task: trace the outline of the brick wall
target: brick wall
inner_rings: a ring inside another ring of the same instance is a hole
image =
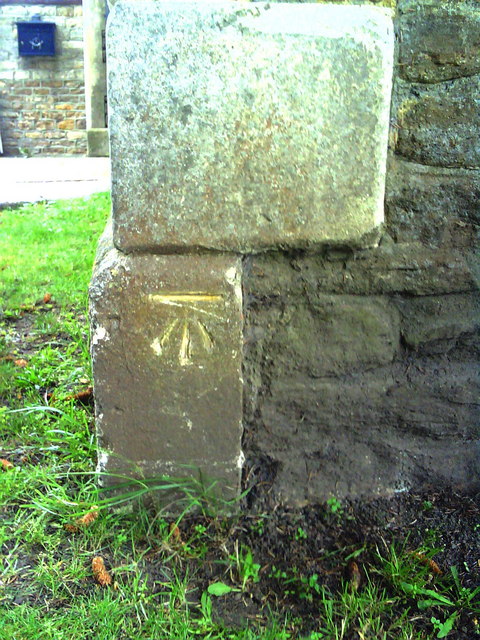
[[[85,102],[83,68],[83,23],[81,6],[0,5],[0,128],[4,155],[16,156],[21,155],[81,154],[86,153],[85,118]],[[46,21],[56,23],[56,57],[20,57],[18,53],[16,21],[26,21],[38,13]]]

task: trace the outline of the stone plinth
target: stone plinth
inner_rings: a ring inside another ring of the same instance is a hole
[[[242,252],[257,251],[276,247],[311,248],[325,243],[361,245],[373,242],[371,234],[383,220],[383,201],[393,53],[393,31],[389,10],[363,6],[218,2],[150,2],[121,0],[115,6],[108,30],[109,101],[115,246],[123,251],[148,250],[171,252],[202,248]]]
[[[101,242],[91,289],[92,348],[98,433],[102,451],[100,465],[102,471],[127,473],[131,475],[196,475],[198,468],[204,476],[221,480],[224,497],[234,497],[238,492],[242,458],[240,447],[242,420],[242,327],[240,279],[240,261],[234,257],[220,255],[194,256],[124,255],[113,248],[108,231]]]

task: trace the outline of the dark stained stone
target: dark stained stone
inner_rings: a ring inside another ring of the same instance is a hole
[[[400,81],[396,81],[396,152],[408,159],[421,164],[448,167],[461,167],[474,168],[480,166],[480,111],[478,107],[478,97],[480,93],[480,76],[468,78],[462,78],[433,85],[405,84]]]
[[[402,77],[413,82],[433,83],[480,73],[480,8],[477,0],[398,0],[399,60],[399,72]]]
[[[479,487],[480,460],[479,431],[480,406],[479,402],[480,384],[478,362],[475,358],[458,363],[452,355],[442,354],[431,358],[419,357],[368,370],[346,372],[340,376],[314,376],[305,371],[301,362],[292,362],[288,371],[276,363],[280,348],[271,341],[263,347],[263,368],[259,371],[259,365],[248,367],[247,391],[253,388],[255,401],[250,413],[255,419],[247,419],[244,451],[249,465],[260,459],[268,460],[276,472],[269,490],[279,499],[290,504],[324,500],[330,496],[368,496],[442,484],[470,488]],[[260,377],[269,383],[258,389]]]
[[[478,259],[469,261],[461,251],[449,248],[428,248],[416,243],[396,244],[384,241],[379,248],[345,254],[332,252],[320,255],[293,256],[286,254],[275,254],[252,256],[245,262],[244,287],[248,301],[262,304],[267,300],[275,301],[305,296],[313,304],[322,293],[336,293],[360,295],[392,295],[396,294],[423,295],[447,294],[479,290],[479,280]]]
[[[406,344],[412,349],[437,353],[446,353],[453,350],[461,339],[471,337],[471,355],[480,350],[480,343],[475,346],[480,328],[480,299],[478,293],[471,294],[452,294],[448,296],[424,296],[413,298],[406,298],[397,302],[402,316],[402,336]]]
[[[450,169],[426,166],[404,161],[396,155],[389,158],[386,191],[386,220],[389,233],[399,242],[420,242],[426,246],[455,248],[465,251],[476,251],[478,246],[480,223],[480,170]]]

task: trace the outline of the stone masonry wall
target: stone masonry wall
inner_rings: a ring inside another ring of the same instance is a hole
[[[0,7],[0,131],[5,155],[23,155],[82,154],[86,153],[84,79],[83,74],[83,26],[81,6],[5,5]],[[28,21],[35,14],[40,14],[44,21],[56,22],[56,57],[18,57],[16,21]]]
[[[243,255],[275,247],[317,248],[329,243],[362,247],[375,245],[383,213],[394,41],[390,12],[378,8],[231,2],[117,2],[109,20],[107,36],[109,123],[112,163],[112,233],[107,232],[101,242],[90,290],[92,348],[100,471],[155,475],[161,473],[215,477],[224,495],[237,495],[244,458],[239,445],[243,425],[242,398],[256,392],[251,383],[258,372],[261,391],[267,393],[269,371],[262,366],[267,352],[249,350],[251,374],[245,388],[242,373],[244,320],[242,290]],[[347,300],[337,314],[344,331],[357,318],[348,358],[353,365],[378,358],[385,363],[395,348],[394,314],[381,299],[370,314],[354,301]],[[291,322],[271,336],[270,354],[280,353],[281,375],[288,375],[288,348],[301,366],[309,366],[310,336],[322,335],[322,322],[307,316],[298,302],[286,298],[281,290]],[[247,296],[247,320],[268,331],[268,305],[255,309]],[[287,455],[297,456],[302,425],[294,424],[290,436],[294,442]],[[247,326],[247,350],[263,338]],[[364,355],[370,326],[377,332],[368,359]],[[267,298],[277,291],[278,279],[266,282]],[[266,254],[265,261],[272,266],[286,254]],[[247,274],[246,287],[254,284]]]
[[[466,490],[480,489],[480,277],[478,250],[480,171],[480,113],[478,109],[480,6],[477,0],[399,0],[395,19],[396,55],[392,107],[388,112],[393,42],[389,15],[382,18],[385,56],[373,63],[367,56],[380,53],[380,36],[369,39],[378,16],[331,7],[260,4],[246,8],[235,3],[192,3],[178,21],[178,3],[118,2],[109,23],[108,51],[113,231],[102,240],[91,289],[92,350],[101,469],[165,474],[189,462],[235,491],[240,467],[251,508],[268,509],[270,500],[296,505],[338,497],[366,496],[446,486]],[[374,183],[364,179],[376,158],[362,141],[377,140],[382,191],[387,137],[389,141],[384,225],[378,216],[363,229],[375,235],[322,235],[322,216],[330,213],[342,232],[372,194]],[[351,184],[366,185],[356,200],[344,197]],[[331,38],[350,19],[359,30]],[[299,163],[305,149],[312,149],[312,163]],[[382,121],[383,139],[368,127]],[[362,90],[370,97],[381,91],[382,100],[365,101]],[[367,71],[388,68],[388,78]],[[261,225],[272,241],[256,236]],[[307,121],[306,135],[294,128]],[[306,225],[313,217],[315,236]]]
[[[292,504],[333,496],[363,495],[442,485],[472,489],[480,486],[479,427],[480,423],[479,336],[480,317],[478,239],[480,205],[480,112],[477,105],[480,80],[480,7],[477,1],[399,0],[396,21],[397,55],[392,114],[384,232],[378,248],[360,251],[327,249],[320,254],[276,252],[245,257],[243,278],[245,326],[244,452],[247,459],[243,477],[253,505],[269,496]]]

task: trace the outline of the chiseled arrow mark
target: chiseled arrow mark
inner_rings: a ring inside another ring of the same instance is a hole
[[[222,300],[222,295],[209,294],[202,292],[189,292],[187,293],[154,294],[149,294],[149,297],[152,301],[167,304],[172,304],[180,302],[217,302]]]
[[[172,334],[181,322],[181,328],[179,352],[179,362],[182,367],[192,364],[192,349],[195,332],[196,333],[204,350],[210,353],[214,344],[214,340],[203,323],[195,318],[191,319],[185,318],[182,323],[178,317],[167,325],[161,337],[155,339],[150,346],[157,356],[161,356],[166,345],[173,339]],[[211,304],[223,300],[222,295],[217,295],[200,292],[190,292],[186,293],[151,294],[147,297],[155,303],[177,306],[184,310],[189,309],[212,316],[219,317],[211,312],[198,308],[197,304],[202,303]]]

